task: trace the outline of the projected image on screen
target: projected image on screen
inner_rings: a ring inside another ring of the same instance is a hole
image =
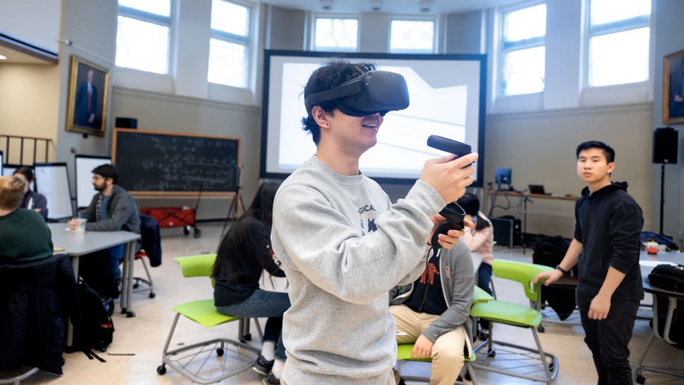
[[[407,83],[411,104],[406,110],[388,112],[378,133],[378,143],[360,158],[361,171],[372,178],[414,180],[419,176],[426,160],[446,155],[441,151],[428,147],[426,143],[428,137],[434,134],[467,143],[482,155],[483,146],[481,142],[483,124],[482,117],[484,113],[481,100],[481,60],[454,60],[458,55],[426,55],[426,57],[436,56],[441,60],[420,60],[408,55],[385,55],[381,57],[348,59],[353,62],[368,61],[376,64],[378,69],[402,74]],[[314,154],[316,149],[310,135],[302,129],[301,119],[306,115],[303,99],[303,89],[311,73],[330,59],[323,57],[277,55],[275,51],[269,56],[268,99],[264,101],[264,126],[265,146],[262,150],[262,177],[286,176]],[[481,168],[482,163],[474,165]]]

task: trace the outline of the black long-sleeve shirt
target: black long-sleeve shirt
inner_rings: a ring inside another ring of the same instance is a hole
[[[246,234],[237,241],[234,255],[217,255],[217,259],[236,258],[241,258],[241,270],[230,273],[223,267],[215,278],[214,301],[216,306],[227,306],[240,303],[250,297],[254,291],[259,288],[259,280],[264,270],[277,277],[284,277],[285,275],[273,258],[269,231],[263,223],[256,219],[251,219]]]
[[[612,296],[612,300],[639,300],[643,298],[642,278],[639,264],[640,244],[640,234],[644,223],[642,210],[632,196],[627,194],[627,182],[615,182],[591,194],[586,187],[575,207],[576,224],[574,238],[582,243],[582,250],[578,262],[578,290],[586,291],[594,295],[598,293],[605,280],[609,267],[613,267],[626,275]]]

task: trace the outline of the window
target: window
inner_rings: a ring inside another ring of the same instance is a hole
[[[168,74],[169,70],[171,14],[171,0],[149,0],[145,1],[127,0],[119,0],[119,8],[115,65],[119,67],[123,67],[161,74]]]
[[[431,20],[392,20],[390,28],[390,53],[424,53],[429,54],[434,52],[434,38],[435,22]]]
[[[500,58],[500,95],[518,95],[542,92],[544,88],[545,74],[545,46],[546,24],[546,4],[537,4],[529,7],[502,12],[502,18],[499,56]]]
[[[358,48],[358,19],[352,18],[332,18],[318,17],[315,20],[314,33],[314,42],[313,51],[329,51],[356,52]]]
[[[587,69],[587,85],[592,87],[641,82],[649,80],[649,51],[651,0],[590,0],[589,11]]]
[[[208,82],[243,88],[248,88],[250,73],[250,46],[251,10],[249,6],[223,0],[212,0],[211,35],[209,53]]]

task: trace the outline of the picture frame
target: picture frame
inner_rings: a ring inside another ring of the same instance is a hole
[[[684,49],[683,50],[664,56],[664,69],[663,76],[664,80],[663,95],[663,123],[667,124],[684,123]]]
[[[110,71],[103,67],[72,54],[66,120],[65,131],[100,136],[104,136],[106,132],[108,98],[109,94],[109,81]]]

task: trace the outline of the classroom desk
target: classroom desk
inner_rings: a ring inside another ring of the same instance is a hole
[[[78,277],[79,265],[79,260],[80,256],[108,248],[114,246],[124,244],[124,259],[123,263],[120,305],[123,313],[130,317],[136,316],[132,310],[131,297],[133,281],[133,271],[134,257],[136,250],[136,242],[141,235],[126,231],[87,231],[82,235],[77,235],[75,232],[67,230],[69,225],[65,223],[49,223],[48,225],[52,234],[52,240],[54,247],[63,249],[70,256],[75,276]],[[67,334],[67,346],[71,345],[73,333],[72,327],[70,324]]]
[[[487,198],[487,209],[491,211],[493,204],[493,200],[498,197],[504,196],[505,197],[512,197],[521,199],[521,214],[522,218],[521,222],[522,228],[522,235],[524,236],[527,232],[526,228],[527,220],[527,203],[533,199],[545,199],[559,201],[575,202],[580,197],[571,195],[549,194],[535,194],[512,191],[484,190],[484,192]],[[522,246],[524,247],[523,254],[525,251],[525,245]]]

